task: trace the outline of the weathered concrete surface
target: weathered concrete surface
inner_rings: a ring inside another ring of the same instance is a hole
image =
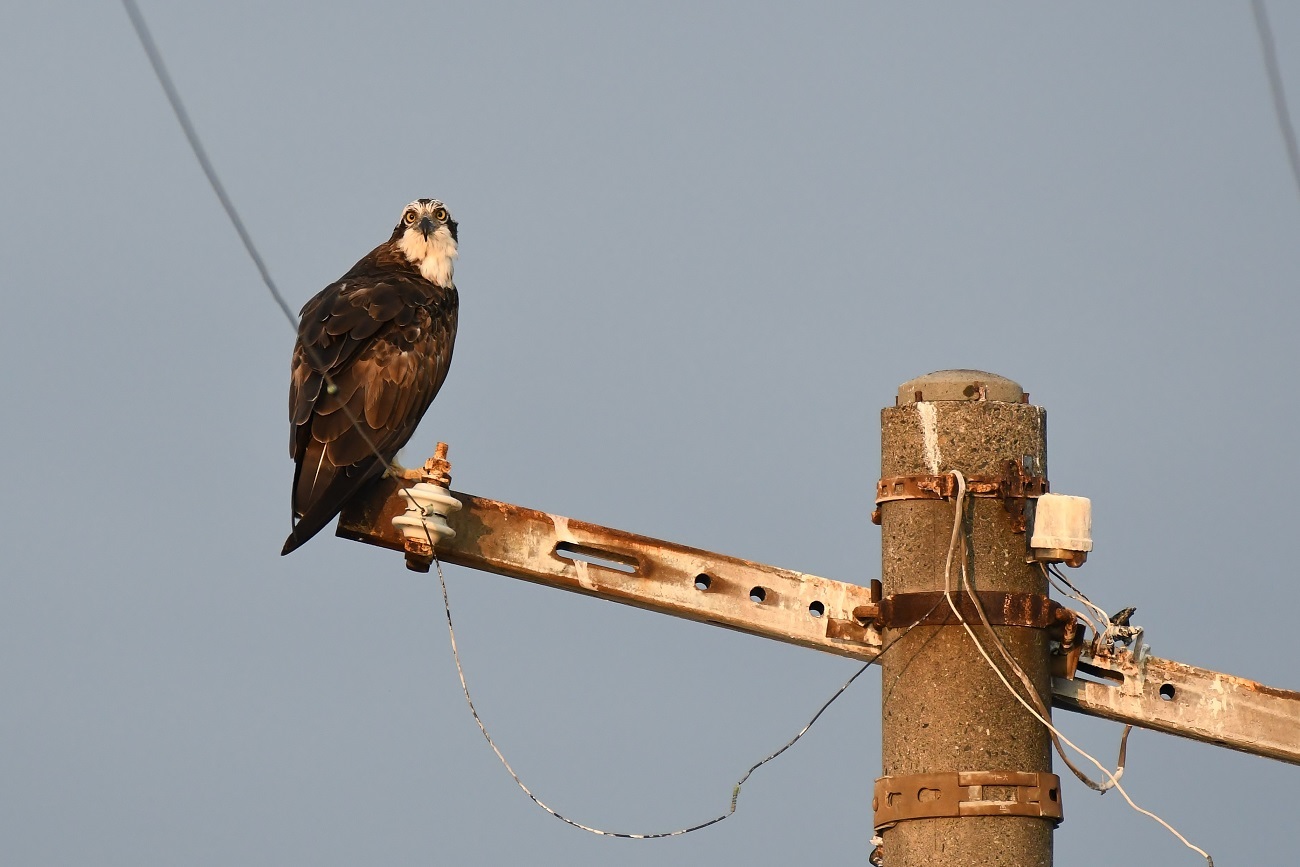
[[[1012,697],[983,660],[961,625],[916,628],[882,657],[883,775],[973,770],[1051,771],[1051,750],[1048,732]],[[1008,459],[1017,460],[1032,475],[1046,475],[1045,411],[1037,406],[993,399],[1021,400],[1021,388],[1007,379],[975,371],[955,371],[919,378],[900,387],[899,406],[882,410],[882,476],[937,474],[956,469],[969,476],[997,476]],[[1052,824],[1024,816],[907,820],[884,832],[884,858],[888,867],[1050,865],[1052,861]],[[944,565],[955,512],[951,501],[909,500],[882,504],[882,578],[886,594],[944,589]],[[983,497],[970,500],[974,586],[981,590],[1047,593],[1046,581],[1038,569],[1026,563],[1026,536],[1016,533],[1001,500]],[[1045,631],[997,626],[998,634],[1032,679],[1045,703],[1050,703],[1049,647]],[[927,393],[962,399],[926,400]],[[901,631],[886,631],[885,646]],[[974,625],[978,635],[985,636],[983,625]],[[954,559],[953,590],[959,561]]]

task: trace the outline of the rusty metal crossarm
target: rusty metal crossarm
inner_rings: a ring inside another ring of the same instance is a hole
[[[437,552],[442,561],[753,634],[864,661],[873,660],[880,650],[881,636],[874,624],[864,625],[854,617],[854,610],[872,605],[868,588],[709,552],[464,493],[451,492],[463,507],[446,518],[457,535],[438,544]],[[391,519],[406,510],[406,499],[398,493],[399,480],[385,478],[372,487],[368,496],[352,503],[340,516],[337,535],[402,551],[403,538],[393,527]]]
[[[1083,657],[1080,666],[1094,677],[1053,678],[1053,703],[1055,707],[1193,739],[1294,764],[1300,764],[1300,692],[1269,687],[1247,679],[1150,656],[1139,666],[1127,664],[1123,654],[1118,661]]]
[[[874,619],[881,609],[868,588],[709,552],[489,499],[453,492],[464,508],[447,517],[456,537],[439,543],[437,550],[443,561],[865,661],[874,660],[881,650],[881,634]],[[1140,666],[1125,663],[1123,658],[1095,659],[1085,656],[1080,666],[1094,677],[1053,678],[1053,706],[1300,765],[1300,693],[1268,687],[1248,680],[1149,656]],[[342,512],[337,535],[397,550],[405,548],[391,521],[408,505],[396,479],[383,479]]]

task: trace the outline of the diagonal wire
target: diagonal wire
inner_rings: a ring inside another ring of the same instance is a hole
[[[1290,114],[1276,53],[1275,43],[1264,0],[1252,0],[1251,5],[1257,32],[1259,37],[1264,64],[1269,83],[1274,108],[1279,128],[1283,138],[1294,181],[1300,195],[1300,149]]]
[[[290,323],[296,328],[297,321],[290,307],[278,289],[242,220],[225,190],[200,140],[135,0],[121,0],[137,34],[137,35],[189,144],[207,179],[268,289]]]
[[[123,5],[177,120],[205,176],[274,300],[293,329],[298,331],[298,320],[277,286],[207,154],[141,12],[134,0],[122,0]],[[368,430],[345,402],[339,408],[372,454],[391,472],[399,469],[392,460],[384,457]],[[315,349],[305,342],[299,342],[310,363],[320,374],[329,394],[337,393],[337,387]],[[415,506],[415,501],[406,490],[401,490]]]

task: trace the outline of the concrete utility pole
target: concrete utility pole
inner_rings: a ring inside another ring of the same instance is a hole
[[[946,625],[918,625],[882,658],[883,779],[877,786],[876,825],[898,816],[907,816],[882,830],[884,863],[889,867],[1052,864],[1052,800],[1059,818],[1059,780],[1045,792],[1038,783],[1050,780],[1051,746],[1048,732],[1012,696],[983,659],[941,595],[954,517],[954,500],[920,496],[926,483],[957,469],[970,481],[1003,479],[1013,467],[1032,479],[1046,479],[1046,411],[1030,404],[1020,387],[1009,379],[974,371],[943,371],[901,385],[897,406],[882,411],[882,494],[896,488],[903,498],[881,502],[883,581],[885,595],[913,603],[884,626],[885,647],[939,602],[927,622],[942,620]],[[965,517],[972,542],[967,566],[973,586],[986,594],[1047,594],[1047,581],[1037,564],[1026,563],[1025,501],[978,495],[968,499]],[[1045,705],[1051,702],[1049,637],[1045,629],[994,625],[1003,642],[1031,678]],[[972,606],[960,607],[998,664],[1005,667]],[[953,555],[950,586],[954,600],[966,602],[959,590],[961,547]],[[986,612],[993,623],[1007,619],[985,601]],[[1042,799],[1046,818],[1029,801]]]

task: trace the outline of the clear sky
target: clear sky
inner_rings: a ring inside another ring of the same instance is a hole
[[[977,367],[1017,379],[1048,412],[1052,488],[1093,498],[1096,553],[1074,577],[1108,610],[1135,604],[1155,654],[1296,689],[1296,399],[1300,199],[1287,169],[1248,3],[819,3],[142,3],[211,155],[282,288],[295,308],[385,237],[411,198],[442,197],[461,223],[461,330],[449,381],[406,454],[413,464],[448,440],[457,489],[861,584],[879,575],[879,533],[868,521],[878,466],[878,412],[907,378],[945,367]],[[526,801],[485,746],[459,695],[434,580],[404,571],[400,556],[322,535],[288,559],[277,556],[289,523],[286,391],[292,337],[194,163],[118,2],[11,3],[0,16],[3,433],[9,471],[0,512],[0,847],[11,865],[672,864],[866,862],[871,782],[879,773],[879,677],[866,675],[795,749],[751,779],[732,820],[660,843],[595,838],[562,825]],[[620,830],[660,832],[724,811],[736,776],[794,732],[854,667],[847,661],[466,570],[447,571],[466,670],[484,719],[531,788],[575,820]],[[1133,794],[1227,864],[1292,864],[1300,768],[1139,730],[1124,779]],[[1153,823],[1067,779],[1056,864],[1199,862]],[[1291,109],[1300,113],[1300,5],[1270,3]],[[1061,713],[1065,732],[1112,759],[1119,727]]]

